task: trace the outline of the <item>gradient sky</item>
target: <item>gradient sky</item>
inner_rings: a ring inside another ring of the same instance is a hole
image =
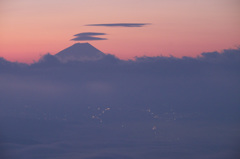
[[[42,55],[48,53],[54,54],[75,43],[69,40],[73,38],[73,35],[84,32],[99,32],[109,34],[103,36],[109,40],[95,41],[89,42],[103,52],[113,54],[120,58],[126,59],[145,55],[149,56],[164,55],[166,56],[171,55],[179,57],[184,56],[195,56],[203,52],[220,50],[229,48],[233,48],[240,45],[240,7],[240,2],[237,0],[170,0],[76,0],[43,0],[39,1],[27,0],[0,0],[0,56],[12,61],[31,62],[38,59]],[[142,27],[131,28],[115,27],[85,26],[87,24],[101,24],[104,23],[151,23],[153,24]]]

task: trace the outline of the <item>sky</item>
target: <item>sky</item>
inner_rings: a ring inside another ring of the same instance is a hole
[[[39,1],[25,0],[0,0],[0,57],[6,58],[7,60],[31,63],[47,53],[55,54],[72,45],[77,41],[73,41],[74,35],[87,32],[104,33],[99,37],[105,40],[90,41],[90,43],[103,52],[113,54],[122,59],[130,59],[136,56],[155,56],[162,55],[167,56],[172,55],[177,57],[186,56],[196,56],[203,52],[215,51],[219,51],[223,49],[236,48],[240,43],[240,2],[237,0],[183,0],[179,1],[173,0],[103,0],[43,0]],[[149,24],[140,27],[106,26],[90,25],[93,24],[116,24],[119,23],[145,23]]]

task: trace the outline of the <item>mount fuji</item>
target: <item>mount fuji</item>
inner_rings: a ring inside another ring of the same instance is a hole
[[[55,55],[59,60],[64,62],[71,61],[94,61],[102,59],[102,58],[107,55],[105,54],[99,50],[95,48],[95,47],[88,43],[75,43],[75,44],[61,51]]]

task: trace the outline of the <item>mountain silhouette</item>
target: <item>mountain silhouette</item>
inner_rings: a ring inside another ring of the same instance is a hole
[[[64,62],[71,61],[93,61],[101,59],[105,56],[105,54],[99,50],[95,48],[95,47],[88,43],[75,43],[75,44],[61,51],[55,55],[58,59]]]

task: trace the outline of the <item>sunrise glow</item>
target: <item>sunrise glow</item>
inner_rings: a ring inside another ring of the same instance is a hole
[[[0,56],[12,61],[31,62],[38,59],[42,55],[48,53],[55,54],[61,50],[75,43],[71,40],[74,34],[85,32],[100,32],[105,33],[108,40],[98,41],[91,41],[89,42],[103,52],[113,54],[118,57],[124,59],[128,59],[137,56],[154,56],[163,55],[167,56],[171,55],[179,57],[184,56],[195,56],[207,51],[219,51],[223,49],[239,46],[240,42],[240,33],[239,28],[240,24],[239,3],[235,0],[200,0],[195,1],[185,0],[177,2],[172,0],[168,1],[157,1],[153,0],[149,1],[125,0],[120,1],[104,0],[100,1],[92,0],[74,0],[70,1],[44,0],[40,1],[20,0],[0,1],[1,22],[0,37]],[[149,23],[152,24],[140,27],[115,27],[93,26],[85,26],[89,24],[103,24],[106,23]]]

